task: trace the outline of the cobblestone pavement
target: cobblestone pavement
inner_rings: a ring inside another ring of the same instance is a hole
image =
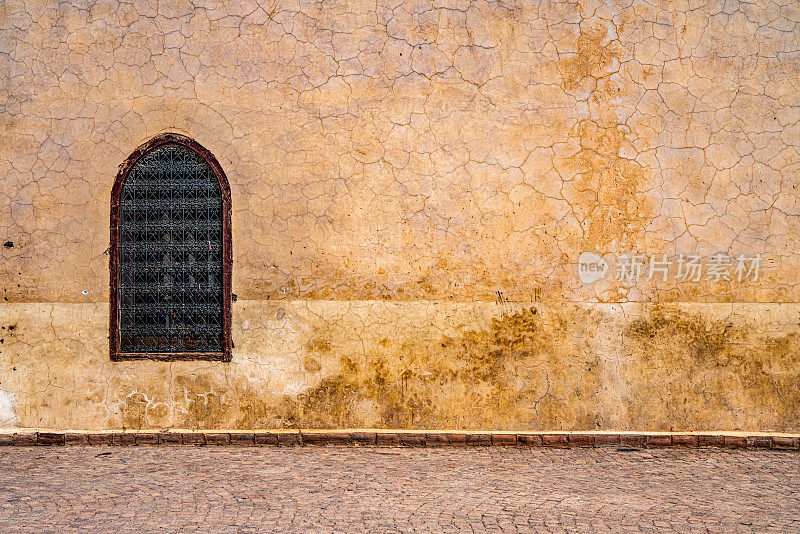
[[[158,531],[265,532],[307,531],[318,532],[506,531],[535,532],[652,532],[656,531],[741,532],[800,532],[800,455],[796,452],[662,449],[658,450],[481,448],[316,448],[104,447],[34,448],[0,447],[0,532],[51,531],[153,532]]]

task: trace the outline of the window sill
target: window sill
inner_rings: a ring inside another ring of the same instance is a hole
[[[228,362],[232,359],[230,355],[223,352],[182,352],[180,353],[111,353],[111,360],[116,362],[123,361],[149,360],[158,361],[195,361],[199,360],[208,361],[217,361]]]

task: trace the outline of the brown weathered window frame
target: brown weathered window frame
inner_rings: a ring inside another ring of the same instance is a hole
[[[231,214],[231,197],[230,188],[226,175],[213,154],[191,138],[175,133],[164,133],[137,147],[120,167],[111,193],[109,266],[110,272],[110,298],[109,345],[111,361],[144,360],[177,361],[175,360],[210,360],[227,362],[231,360],[231,293],[232,249]],[[223,206],[222,223],[223,293],[223,330],[224,340],[222,352],[129,353],[119,352],[120,336],[117,313],[119,294],[119,228],[120,198],[123,186],[129,173],[139,159],[147,153],[164,144],[180,144],[198,154],[212,168],[219,183]]]

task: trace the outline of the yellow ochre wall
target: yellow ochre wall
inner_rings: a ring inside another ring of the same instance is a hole
[[[0,427],[47,427],[60,429],[354,427],[454,429],[800,430],[800,57],[800,6],[797,2],[675,1],[508,1],[384,2],[9,0],[0,3],[0,288]],[[214,153],[230,179],[233,207],[233,357],[231,362],[110,362],[108,351],[108,264],[110,191],[119,166],[138,145],[165,131],[186,134]],[[578,279],[580,253],[592,252],[612,263],[622,254],[762,257],[758,277],[689,280],[609,276],[590,284]]]

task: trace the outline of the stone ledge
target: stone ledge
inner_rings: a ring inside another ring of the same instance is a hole
[[[196,431],[187,429],[135,431],[65,431],[38,429],[0,430],[0,446],[95,446],[104,445],[137,446],[175,445],[196,446],[403,446],[410,447],[471,446],[569,448],[623,447],[627,450],[645,448],[718,448],[790,450],[800,450],[800,434],[752,432],[679,432],[667,433],[645,432],[640,433],[624,432],[494,432],[390,430],[369,429],[353,430],[255,430],[251,431],[221,430]]]

